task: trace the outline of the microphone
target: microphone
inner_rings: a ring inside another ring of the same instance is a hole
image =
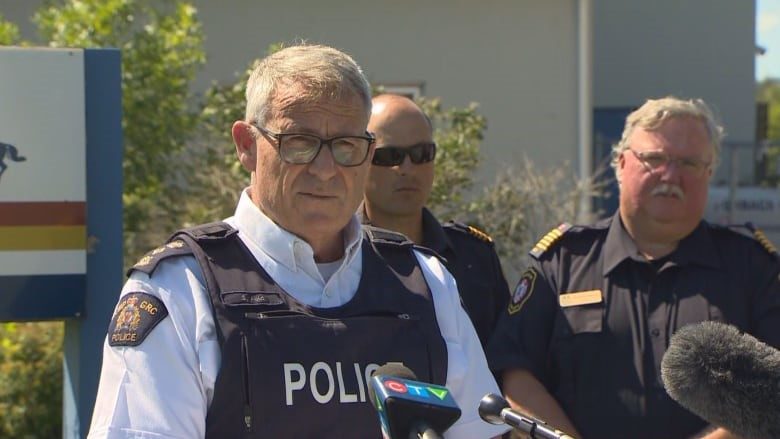
[[[731,326],[715,322],[708,321],[698,324],[685,326],[674,334],[661,363],[662,380],[667,393],[681,405],[708,422],[745,438],[780,438],[780,351]]]
[[[399,363],[388,363],[375,370],[368,387],[369,397],[379,415],[384,437],[392,439],[422,438],[431,439],[441,438],[441,434],[451,426],[461,415],[461,411],[447,388],[432,384],[416,381],[416,375],[410,369]]]
[[[531,417],[527,417],[514,410],[511,409],[507,401],[500,396],[491,393],[484,396],[480,402],[479,409],[479,415],[486,422],[497,425],[505,424],[509,425],[515,429],[525,433],[534,439],[574,439],[574,438],[558,430],[553,429],[549,425],[542,421]]]

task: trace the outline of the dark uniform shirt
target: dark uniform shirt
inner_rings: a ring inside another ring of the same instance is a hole
[[[423,246],[433,250],[445,259],[445,265],[456,280],[463,305],[475,328],[483,348],[492,334],[499,316],[508,303],[509,291],[492,239],[482,231],[456,222],[449,222],[442,225],[427,208],[423,208]],[[362,213],[362,222],[369,223],[366,215]]]
[[[727,228],[702,222],[671,254],[659,260],[649,261],[643,257],[616,215],[590,227],[560,228],[543,239],[531,253],[537,259],[522,276],[506,310],[502,315],[488,350],[490,366],[496,374],[507,369],[526,369],[532,372],[556,399],[580,432],[587,438],[684,438],[706,428],[706,423],[681,407],[666,394],[661,379],[660,364],[672,334],[684,325],[710,320],[729,323],[776,347],[780,347],[780,263],[776,255],[753,239]]]

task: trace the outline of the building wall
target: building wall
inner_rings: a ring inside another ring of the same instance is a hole
[[[422,83],[426,96],[442,96],[444,106],[464,106],[476,101],[489,122],[483,152],[482,182],[487,184],[498,169],[516,164],[524,154],[543,167],[569,161],[576,169],[577,153],[576,111],[577,25],[577,0],[438,0],[416,1],[289,0],[284,2],[248,0],[194,0],[205,29],[208,63],[196,80],[195,90],[203,90],[211,81],[229,82],[254,59],[263,55],[269,44],[303,38],[336,46],[354,55],[373,82],[399,84]],[[593,96],[595,108],[638,106],[645,98],[669,94],[704,97],[716,110],[727,128],[729,141],[753,141],[755,121],[754,86],[755,1],[711,0],[593,0]],[[41,1],[0,0],[0,14],[21,25],[25,38],[36,37],[28,18]],[[741,173],[749,172],[748,157],[743,157]]]
[[[634,107],[640,105],[646,98],[673,95],[684,97],[700,97],[710,104],[722,121],[728,134],[727,142],[753,142],[755,137],[755,2],[726,0],[657,0],[651,1],[595,0],[594,5],[594,107]],[[752,170],[752,151],[742,148],[739,159],[741,180],[748,180]],[[724,154],[724,162],[715,179],[723,181],[729,166],[728,154]]]
[[[423,83],[425,96],[442,96],[444,106],[464,106],[477,101],[488,122],[484,152],[483,181],[490,182],[499,166],[516,163],[524,153],[544,166],[558,163],[561,156],[576,160],[576,63],[575,0],[558,1],[538,0],[436,0],[420,1],[408,0],[355,2],[348,0],[291,0],[284,2],[259,2],[251,0],[196,1],[207,37],[206,48],[210,66],[198,78],[199,88],[213,80],[228,81],[251,60],[263,54],[270,43],[303,38],[341,48],[354,56],[372,82],[398,84]]]

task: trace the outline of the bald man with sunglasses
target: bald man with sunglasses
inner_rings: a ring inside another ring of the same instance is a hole
[[[454,222],[441,224],[425,206],[432,189],[436,152],[431,121],[411,99],[399,95],[385,94],[374,97],[368,130],[376,135],[377,144],[369,171],[362,212],[364,223],[402,233],[415,243],[434,250],[446,260],[446,266],[456,279],[463,304],[484,347],[490,337],[499,314],[508,302],[509,292],[492,239],[486,234],[473,227]]]

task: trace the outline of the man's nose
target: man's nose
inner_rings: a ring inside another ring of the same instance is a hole
[[[663,179],[667,180],[671,179],[680,175],[682,170],[681,164],[681,160],[674,158],[670,158],[667,162],[660,167],[658,169],[660,175]]]
[[[322,145],[322,146],[316,157],[308,165],[308,172],[313,175],[322,180],[327,180],[331,178],[336,174],[338,165],[333,156],[331,149],[326,145]]]
[[[403,159],[401,163],[398,165],[399,169],[400,170],[404,173],[407,173],[412,170],[415,165],[411,160],[411,156],[408,154],[406,154]]]

